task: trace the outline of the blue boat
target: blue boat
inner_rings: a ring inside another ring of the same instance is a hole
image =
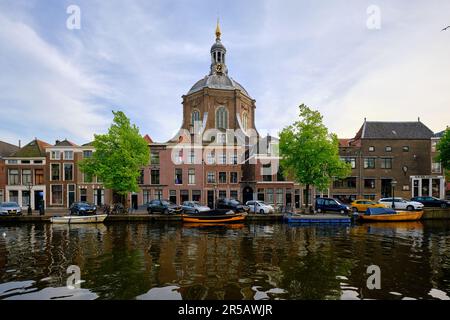
[[[332,224],[339,223],[351,223],[353,219],[349,216],[340,215],[332,214],[320,214],[312,215],[292,214],[288,214],[284,216],[284,220],[289,223],[334,223]]]

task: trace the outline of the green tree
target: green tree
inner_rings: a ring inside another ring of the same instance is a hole
[[[349,175],[351,171],[351,166],[340,159],[339,154],[339,144],[337,136],[333,133],[329,133],[322,121],[322,115],[317,111],[312,110],[303,104],[298,108],[300,109],[299,120],[285,128],[281,131],[279,147],[281,159],[280,163],[285,172],[292,177],[298,182],[304,184],[306,188],[306,204],[309,200],[307,196],[311,185],[321,190],[327,189],[334,178],[343,178]]]
[[[130,192],[139,192],[138,180],[141,167],[148,164],[150,155],[148,144],[139,133],[139,129],[136,125],[132,125],[124,113],[120,111],[113,111],[114,118],[111,126],[107,134],[95,135],[95,139],[93,143],[95,150],[92,157],[83,159],[80,163],[80,168],[82,172],[91,175],[95,175],[102,179],[105,187],[120,195],[123,203],[124,197]]]
[[[450,169],[450,128],[447,128],[445,132],[437,145],[438,156],[436,158],[437,161],[439,161],[448,174],[448,170]]]

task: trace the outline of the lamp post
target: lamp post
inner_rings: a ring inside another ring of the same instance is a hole
[[[26,183],[26,187],[28,191],[28,197],[29,197],[27,213],[28,215],[32,215],[31,202],[31,193],[33,186],[32,182],[30,181]]]
[[[397,183],[397,182],[395,179],[391,181],[392,191],[392,209],[396,210],[395,209],[395,187]]]

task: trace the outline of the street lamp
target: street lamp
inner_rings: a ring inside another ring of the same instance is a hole
[[[395,186],[397,185],[397,181],[396,180],[392,180],[391,182],[392,190],[392,209],[395,209],[395,202],[394,204],[395,198]]]
[[[26,183],[26,187],[28,191],[28,195],[29,199],[28,203],[28,207],[27,211],[28,215],[32,215],[31,202],[31,192],[33,187],[33,183],[30,181]]]

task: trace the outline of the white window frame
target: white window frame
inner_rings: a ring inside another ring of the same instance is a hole
[[[22,169],[21,172],[21,185],[26,185],[24,179],[24,171],[30,171],[30,183],[33,184],[33,170],[31,169]]]
[[[194,168],[190,168],[189,170],[188,168],[188,185],[195,185],[195,181],[196,179],[195,174],[195,170]]]
[[[64,160],[73,160],[74,158],[74,152],[71,150],[65,150],[63,153]],[[71,155],[71,157],[66,157],[66,153],[70,153]]]
[[[55,150],[51,151],[51,154],[50,159],[53,160],[61,160],[61,151],[59,150]],[[58,157],[55,156],[57,155]]]
[[[64,192],[64,188],[63,184],[50,184],[50,201],[51,205],[64,205],[64,200],[63,196]],[[55,186],[61,186],[61,203],[54,203],[53,198],[53,187]]]
[[[212,165],[216,163],[216,155],[214,149],[213,151],[209,151],[207,154],[207,164]]]
[[[50,163],[50,181],[62,181],[61,172],[61,167],[60,163]],[[52,170],[53,165],[57,165],[58,166],[59,178],[60,179],[54,180],[53,177],[53,168]]]
[[[7,173],[8,175],[8,180],[7,178],[8,184],[9,185],[20,185],[21,181],[21,171],[18,169],[8,169]],[[18,179],[17,183],[13,184],[11,183],[10,174],[11,171],[17,171],[17,177]]]
[[[216,172],[207,172],[207,183],[210,184],[216,183]],[[209,180],[210,174],[214,175],[213,176],[213,180],[212,182],[210,181]]]
[[[217,135],[217,143],[220,144],[227,144],[227,134],[222,132],[218,132]]]
[[[63,163],[63,174],[62,179],[63,177],[62,181],[74,181],[74,164],[72,163]],[[65,173],[65,166],[67,165],[71,165],[72,167],[72,179],[68,180],[66,180]]]

